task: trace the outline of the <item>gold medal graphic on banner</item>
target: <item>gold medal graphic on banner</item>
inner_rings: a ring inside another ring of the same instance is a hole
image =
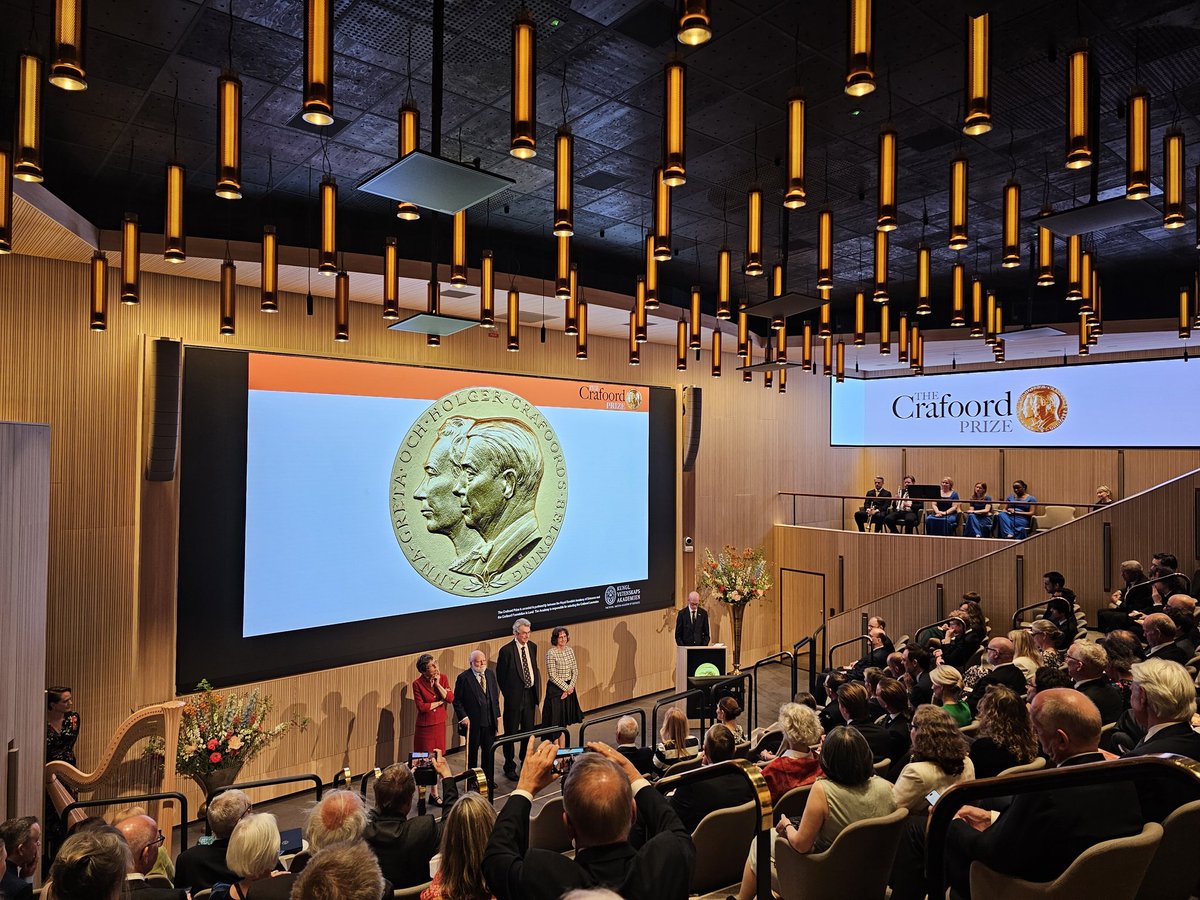
[[[1025,390],[1017,401],[1017,418],[1021,425],[1030,431],[1041,433],[1052,431],[1061,425],[1065,420],[1068,408],[1066,398],[1057,388],[1047,385],[1036,385]]]
[[[483,598],[511,589],[533,573],[549,555],[563,525],[567,500],[567,471],[563,449],[552,426],[536,406],[513,392],[491,387],[473,387],[454,391],[431,404],[411,425],[396,453],[389,485],[390,518],[398,542],[409,563],[430,584],[454,595]]]

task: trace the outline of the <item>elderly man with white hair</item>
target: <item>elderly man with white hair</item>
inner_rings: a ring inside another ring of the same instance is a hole
[[[617,750],[629,759],[642,774],[649,774],[654,772],[654,749],[650,747],[644,747],[639,745],[640,726],[638,720],[632,716],[626,716],[620,717],[616,726]]]
[[[1180,754],[1200,762],[1200,736],[1191,726],[1191,720],[1196,711],[1196,690],[1190,674],[1182,665],[1169,661],[1150,659],[1132,666],[1131,708],[1134,719],[1145,729],[1145,736],[1124,756],[1137,756],[1160,753]]]
[[[1089,698],[1099,710],[1103,725],[1116,722],[1125,706],[1119,690],[1107,677],[1105,670],[1108,660],[1107,653],[1103,646],[1089,640],[1075,641],[1067,650],[1066,660],[1068,674],[1074,683],[1074,688]]]
[[[364,801],[357,792],[349,790],[337,790],[327,793],[309,812],[303,830],[303,836],[308,845],[307,849],[294,857],[290,869],[294,873],[302,872],[315,854],[325,847],[341,842],[362,840],[367,826],[368,816]]]
[[[177,858],[174,882],[178,887],[189,889],[193,894],[210,888],[217,883],[233,883],[237,877],[227,865],[226,856],[231,835],[236,825],[251,809],[250,797],[239,789],[230,789],[220,793],[209,802],[207,808],[207,821],[214,840],[209,844],[196,844],[181,852]]]

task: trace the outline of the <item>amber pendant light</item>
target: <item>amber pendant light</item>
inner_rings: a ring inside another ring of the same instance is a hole
[[[804,370],[809,371],[813,371],[813,330],[811,322],[805,321],[803,325],[802,336],[802,350],[801,365]]]
[[[556,237],[569,237],[574,234],[573,221],[573,135],[571,130],[565,123],[557,130],[555,145],[555,184],[554,193],[555,201],[553,233]]]
[[[901,313],[898,320],[897,339],[897,361],[900,363],[907,363],[909,358],[909,334],[908,313]]]
[[[1173,229],[1183,227],[1185,223],[1186,207],[1184,201],[1184,173],[1185,139],[1182,131],[1172,127],[1164,137],[1163,219],[1162,224],[1165,229]]]
[[[688,325],[682,314],[677,323],[676,358],[676,369],[684,372],[687,368],[688,340]]]
[[[662,168],[662,180],[668,187],[676,187],[686,183],[685,146],[685,67],[682,61],[674,59],[667,63],[664,76],[664,110]]]
[[[483,250],[481,264],[480,313],[479,325],[484,328],[493,328],[495,324],[495,285],[494,258],[492,250]]]
[[[93,255],[91,263],[90,280],[91,309],[90,328],[94,331],[105,331],[107,326],[107,260],[105,255],[102,251],[96,250]]]
[[[975,136],[989,132],[992,128],[990,100],[990,62],[989,15],[985,13],[978,16],[966,16],[968,45],[966,61],[966,105],[963,129],[964,134]]]
[[[654,172],[652,188],[654,211],[654,243],[653,254],[656,261],[667,261],[672,258],[671,239],[671,188],[663,179],[663,169],[657,167]]]
[[[779,369],[779,379],[778,383],[779,387],[779,392],[781,395],[786,393],[787,374],[788,370],[786,369]]]
[[[236,268],[234,262],[227,254],[220,267],[219,333],[226,336],[234,335],[236,330]]]
[[[513,24],[512,31],[512,69],[510,154],[516,158],[527,159],[536,156],[536,38],[534,21],[528,10],[521,10]]]
[[[468,279],[467,264],[467,213],[465,209],[454,214],[452,218],[452,247],[450,281],[452,285],[465,285]]]
[[[689,349],[700,350],[702,341],[701,330],[701,288],[697,285],[692,285],[690,293],[689,332]]]
[[[1079,300],[1082,296],[1082,237],[1078,234],[1069,236],[1067,244],[1067,261],[1068,263],[1066,300]]]
[[[1184,287],[1179,289],[1178,300],[1178,338],[1185,340],[1190,339],[1191,334],[1192,318],[1191,303],[1188,289]]]
[[[955,262],[952,266],[952,305],[950,326],[955,327],[961,327],[966,325],[964,314],[965,272],[964,265],[960,262]]]
[[[10,254],[12,250],[13,191],[12,174],[12,157],[6,148],[0,145],[0,255]]]
[[[711,358],[711,373],[712,377],[721,377],[721,332],[718,328],[714,328],[712,332]]]
[[[747,358],[750,351],[751,342],[749,338],[748,320],[748,316],[743,305],[739,310],[737,320],[737,355],[743,359]]]
[[[745,263],[743,269],[745,275],[755,277],[763,275],[764,271],[762,256],[762,207],[763,197],[761,187],[755,184],[749,188],[747,196],[747,246]]]
[[[971,303],[972,317],[969,335],[973,338],[984,338],[986,334],[983,318],[983,284],[976,275],[972,278],[971,289]]]
[[[320,243],[318,257],[318,274],[325,276],[335,276],[337,272],[336,220],[338,187],[332,175],[326,175],[319,184],[320,224]]]
[[[587,329],[588,305],[585,300],[581,299],[578,304],[577,312],[578,318],[578,331],[576,337],[576,358],[580,360],[586,360],[588,356],[587,339],[588,333]]]
[[[878,183],[878,201],[877,230],[885,232],[895,230],[897,226],[897,206],[896,189],[897,167],[897,132],[888,124],[881,131],[879,136]]]
[[[819,312],[819,318],[818,333],[820,337],[828,337],[832,335],[831,315],[831,302],[826,300],[820,305]]]
[[[931,302],[931,249],[923,243],[918,248],[917,297],[917,305],[915,311],[916,316],[930,315],[932,311]]]
[[[1125,198],[1132,200],[1147,199],[1150,195],[1150,146],[1149,95],[1145,87],[1135,86],[1128,97],[1126,117],[1127,143],[1126,163],[1127,167]]]
[[[264,225],[261,244],[260,299],[260,311],[266,313],[275,313],[279,312],[278,293],[278,250],[276,229],[274,225]],[[387,305],[385,301],[383,317],[387,318]]]
[[[398,158],[403,158],[418,148],[419,144],[419,122],[420,116],[418,107],[412,99],[408,98],[403,102],[399,111],[398,124]],[[396,216],[402,220],[413,221],[420,219],[420,211],[418,207],[411,203],[404,201],[397,201]]]
[[[1020,231],[1020,204],[1021,192],[1019,183],[1015,179],[1011,179],[1005,184],[1002,207],[1002,253],[1001,264],[1003,268],[1012,268],[1019,267],[1021,262]]]
[[[833,215],[831,210],[825,209],[819,213],[818,232],[818,264],[817,287],[827,289],[833,287],[833,256],[832,223]]]
[[[509,290],[507,297],[507,340],[506,349],[511,352],[518,352],[520,348],[519,307],[519,293],[514,284]]]
[[[873,0],[847,0],[849,8],[848,51],[848,69],[845,84],[845,92],[852,96],[860,97],[875,91],[875,80],[873,42]]]
[[[731,254],[728,248],[722,247],[718,254],[718,292],[716,318],[720,320],[728,320],[732,319],[731,298]]]
[[[121,303],[132,305],[140,302],[140,231],[138,215],[127,211],[123,219],[122,228],[121,276]]]
[[[887,231],[877,230],[874,234],[874,279],[873,300],[877,303],[887,303],[889,299],[888,275],[889,240]]]
[[[677,39],[679,43],[690,46],[697,46],[707,43],[712,37],[712,22],[709,10],[708,0],[682,0],[682,8],[680,12],[677,31]]]
[[[164,259],[171,263],[183,263],[186,259],[186,241],[184,231],[184,216],[183,209],[185,174],[183,165],[169,162],[166,172],[166,210],[164,222]]]
[[[637,332],[636,324],[637,314],[631,309],[629,317],[629,338],[628,342],[629,352],[629,365],[634,366],[640,365],[640,345]]]
[[[744,365],[747,367],[754,364],[753,345],[748,343],[745,354],[740,354],[744,361]],[[753,381],[753,372],[747,368],[742,371],[742,382],[749,383]]]
[[[564,334],[570,336],[577,334],[578,328],[577,316],[579,293],[579,269],[577,263],[571,262],[568,281],[569,291],[565,306],[565,315]]]
[[[383,289],[383,303],[382,318],[391,322],[400,319],[398,300],[399,282],[398,250],[397,238],[389,235],[385,240]]]
[[[786,318],[778,323],[778,325],[774,327],[776,339],[776,361],[780,363],[786,363],[788,358],[788,337],[787,333]]]
[[[1085,46],[1070,53],[1067,61],[1068,71],[1067,125],[1066,132],[1066,167],[1070,169],[1082,168],[1092,164],[1093,152],[1090,52]]]
[[[861,290],[856,292],[855,297],[855,311],[853,343],[857,346],[865,345],[866,339],[865,310],[865,293]]]
[[[878,351],[880,355],[890,355],[891,347],[890,306],[887,302],[879,306],[880,318],[880,340]]]
[[[334,123],[333,106],[333,0],[307,0],[307,7],[305,27],[304,84],[302,116],[305,122],[317,126],[326,126]]]
[[[961,155],[952,160],[951,171],[949,217],[949,248],[956,250],[966,249],[969,243],[968,232],[968,178],[969,164],[966,157]]]
[[[56,10],[54,36],[54,58],[50,72],[49,81],[53,85],[67,91],[81,91],[87,88],[84,60],[84,37],[86,30],[85,0],[56,0]]]
[[[242,83],[232,71],[225,71],[218,80],[218,119],[219,125],[217,159],[216,196],[225,199],[238,199],[242,198],[241,179],[240,131],[242,104]]]
[[[639,275],[636,282],[634,310],[635,338],[638,343],[643,343],[647,341],[647,311],[646,303],[647,297],[644,277]]]
[[[42,60],[32,53],[24,53],[19,56],[18,70],[17,109],[13,161],[13,177],[28,182],[42,182],[44,177],[42,162],[41,119],[41,90]]]
[[[337,272],[335,278],[334,327],[334,342],[349,342],[349,293],[350,283],[348,274],[344,269]]]
[[[833,374],[833,343],[832,336],[827,336],[823,338],[823,375],[830,378]]]
[[[1054,264],[1054,235],[1049,228],[1039,225],[1037,231],[1038,236],[1037,243],[1038,272],[1036,282],[1037,287],[1051,286],[1055,283]],[[1041,216],[1049,215],[1049,209],[1043,209]]]
[[[657,260],[654,253],[655,245],[655,237],[653,233],[648,233],[645,239],[645,271],[644,275],[646,287],[646,300],[648,308],[655,310],[658,306],[658,275]]]
[[[795,209],[803,207],[806,203],[805,170],[805,99],[798,88],[794,88],[787,99],[787,113],[788,133],[786,178],[783,204],[786,208]]]
[[[845,379],[845,342],[839,339],[836,346],[836,358],[835,379],[836,383],[843,383]]]

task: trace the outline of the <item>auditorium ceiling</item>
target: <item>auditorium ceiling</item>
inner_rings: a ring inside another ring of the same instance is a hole
[[[876,0],[875,91],[861,98],[846,95],[846,19],[842,0],[712,0],[713,39],[699,48],[676,43],[674,5],[656,0],[529,0],[537,28],[537,157],[522,161],[508,154],[512,0],[451,0],[447,4],[441,153],[514,180],[502,195],[469,211],[470,261],[485,244],[495,250],[497,271],[553,278],[553,135],[565,116],[575,134],[575,258],[587,287],[630,294],[644,261],[642,237],[652,221],[651,177],[660,153],[664,62],[678,52],[687,66],[687,181],[672,191],[672,259],[660,266],[662,301],[686,306],[690,283],[703,284],[706,313],[714,312],[717,252],[725,241],[733,249],[735,298],[766,300],[769,278],[743,278],[747,186],[758,179],[764,188],[763,246],[768,267],[786,252],[789,287],[815,293],[817,213],[826,204],[834,211],[834,302],[839,324],[847,328],[854,290],[871,282],[879,130],[889,120],[898,132],[898,229],[890,234],[892,303],[902,311],[915,297],[916,247],[923,235],[933,249],[934,307],[949,293],[950,265],[959,259],[999,292],[1010,325],[1071,320],[1062,276],[1053,288],[1035,288],[1030,263],[1033,218],[1045,203],[1057,211],[1125,192],[1126,99],[1136,78],[1151,94],[1152,205],[1161,206],[1163,134],[1174,125],[1187,137],[1187,226],[1167,231],[1158,216],[1088,235],[1104,280],[1105,319],[1172,318],[1180,285],[1196,270],[1195,175],[1200,150],[1200,5],[1188,0],[1007,0],[990,4],[952,0]],[[339,180],[339,246],[356,254],[381,254],[384,236],[395,233],[406,257],[422,258],[433,216],[400,222],[388,201],[352,187],[396,158],[398,107],[410,89],[422,111],[422,148],[430,149],[432,44],[430,0],[338,0],[335,4],[335,124],[324,133],[300,122],[304,0],[233,0],[232,61],[243,82],[243,200],[214,197],[218,77],[230,54],[228,0],[89,0],[86,92],[44,89],[45,186],[101,229],[116,229],[126,208],[138,212],[147,231],[161,231],[165,162],[175,153],[187,169],[186,225],[189,236],[256,242],[264,220],[277,223],[283,245],[312,246],[316,232],[315,189],[325,167]],[[1099,138],[1095,166],[1072,171],[1063,166],[1066,52],[1082,38],[1089,39],[1097,72]],[[965,12],[991,12],[992,131],[974,138],[962,135]],[[13,74],[20,49],[33,45],[47,57],[54,24],[51,0],[0,2],[2,65]],[[782,209],[786,97],[797,84],[807,97],[807,205],[793,212]],[[946,249],[950,161],[961,151],[970,159],[968,249]],[[1023,260],[1019,269],[999,268],[1002,187],[1013,175],[1022,184]],[[0,104],[13,108],[16,79],[5,75]],[[930,325],[945,325],[944,301]],[[1059,242],[1056,264],[1065,268],[1065,249]]]

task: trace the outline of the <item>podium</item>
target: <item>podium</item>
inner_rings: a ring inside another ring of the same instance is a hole
[[[681,693],[694,686],[693,679],[715,676],[723,676],[727,671],[727,648],[721,644],[709,646],[691,646],[677,647],[676,684],[676,692]],[[688,718],[699,718],[698,706],[701,702],[698,698],[688,698]],[[711,672],[715,666],[716,672]]]

